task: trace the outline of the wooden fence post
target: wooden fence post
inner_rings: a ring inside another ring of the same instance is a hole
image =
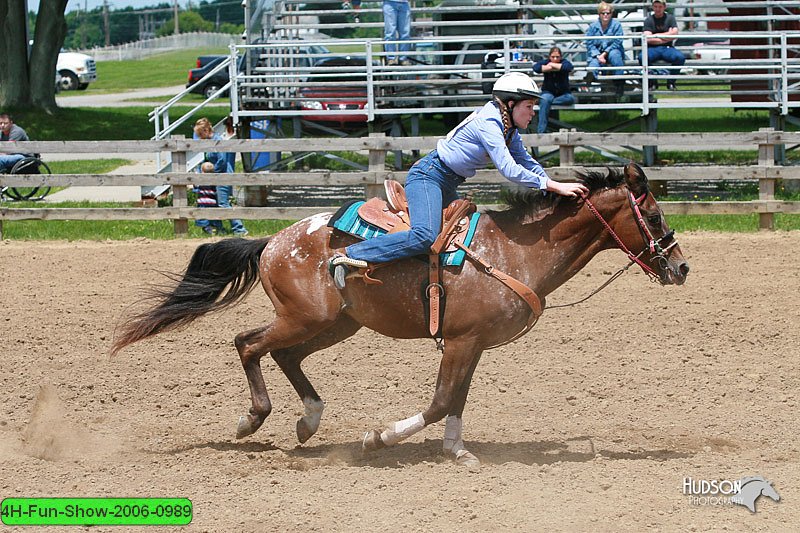
[[[383,180],[382,176],[385,171],[385,166],[387,151],[383,148],[376,149],[370,148],[368,159],[369,170],[374,176],[374,182],[365,184],[365,198],[380,197],[385,198],[385,190],[383,184]],[[378,133],[370,133],[369,137],[372,139],[381,139],[386,137],[384,132]]]
[[[559,143],[559,154],[560,166],[565,167],[570,166],[568,167],[574,166],[575,156],[575,145]],[[561,128],[558,133],[563,133],[566,138],[569,139],[569,132],[577,132],[574,128],[569,130]]]
[[[774,165],[774,151],[775,147],[770,134],[776,131],[772,128],[760,128],[758,132],[767,134],[767,143],[759,143],[758,148],[758,165],[765,168],[764,174],[766,177],[766,168]],[[763,177],[759,179],[759,200],[764,201],[771,201],[775,199],[775,179]],[[759,213],[759,230],[774,230],[774,213]]]
[[[186,185],[172,185],[173,197],[172,207],[188,207],[188,202],[187,189]],[[187,165],[187,156],[185,151],[177,151],[171,153],[172,169],[173,172],[186,172]],[[184,237],[188,236],[188,219],[182,218],[178,218],[173,221],[175,236]],[[183,139],[184,135],[176,135],[171,138],[179,139]]]

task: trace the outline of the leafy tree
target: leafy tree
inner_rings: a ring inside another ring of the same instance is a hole
[[[216,31],[220,33],[232,34],[241,35],[244,31],[244,24],[221,23],[219,27]]]
[[[202,0],[199,5],[195,8],[205,20],[212,21],[213,24],[219,19],[220,26],[219,31],[226,33],[230,33],[221,29],[225,23],[243,27],[244,21],[244,10],[239,2],[233,2],[229,0],[214,0],[210,1]]]
[[[37,16],[32,46],[28,46],[27,16],[24,0],[0,0],[0,108],[34,108],[52,112],[56,110],[54,80],[58,53],[62,46],[67,29],[64,13],[67,5],[67,0],[50,0],[41,2]]]
[[[199,13],[192,11],[183,11],[178,14],[179,28],[180,33],[196,32],[199,31],[210,32],[214,30],[213,23],[205,20]],[[174,16],[156,32],[156,36],[164,36],[174,34]]]

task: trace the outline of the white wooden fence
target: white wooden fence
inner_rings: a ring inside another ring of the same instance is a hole
[[[154,186],[169,184],[173,190],[172,207],[155,208],[135,207],[105,208],[55,208],[51,207],[17,208],[11,203],[0,205],[0,239],[3,221],[29,220],[173,220],[176,234],[185,235],[188,231],[188,220],[198,218],[239,219],[299,219],[316,213],[331,211],[331,207],[272,207],[198,208],[187,205],[187,189],[195,185],[217,183],[250,186],[333,185],[363,185],[365,198],[381,194],[384,179],[405,180],[405,171],[386,170],[386,152],[419,150],[424,153],[435,147],[438,137],[387,137],[381,134],[360,138],[319,138],[217,141],[174,139],[143,141],[84,141],[10,142],[0,143],[0,152],[42,153],[45,161],[51,153],[84,153],[89,160],[95,153],[149,153],[170,152],[173,164],[171,172],[156,174],[111,175],[106,174],[0,175],[0,186]],[[758,180],[760,199],[752,201],[699,202],[695,201],[661,202],[666,214],[759,214],[761,229],[772,229],[775,213],[800,213],[800,202],[777,201],[774,196],[776,180],[800,180],[800,167],[776,165],[773,157],[775,146],[800,144],[800,133],[766,130],[747,133],[593,133],[565,131],[541,135],[531,134],[522,136],[527,146],[559,146],[560,166],[547,168],[550,177],[559,180],[570,180],[585,167],[575,165],[575,149],[583,145],[606,147],[656,145],[706,147],[710,149],[740,149],[743,144],[758,149],[758,164],[742,166],[707,165],[648,167],[646,171],[649,180]],[[335,171],[323,170],[259,173],[203,174],[186,171],[187,154],[205,151],[240,152],[288,152],[314,150],[332,152],[366,152],[369,157],[369,168],[364,171]],[[469,179],[469,183],[506,183],[505,179],[494,169],[486,169]]]

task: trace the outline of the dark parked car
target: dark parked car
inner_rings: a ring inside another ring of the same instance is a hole
[[[214,55],[207,55],[199,56],[196,61],[196,68],[203,68],[209,63],[215,60],[222,58],[229,57],[226,55],[221,55],[218,54]]]
[[[189,71],[187,83],[187,88],[199,81],[230,55],[204,55],[197,58],[197,67]],[[228,68],[223,68],[199,84],[190,92],[204,95],[206,99],[229,81]],[[317,45],[309,45],[294,48],[299,58],[296,66],[303,67],[309,67],[315,64],[319,59],[308,54],[326,54],[330,52],[326,47]],[[257,49],[251,49],[254,64],[259,64],[262,60]],[[240,56],[237,72],[242,72],[244,68],[244,56]]]
[[[188,75],[187,88],[202,80],[198,85],[191,90],[192,93],[202,94],[204,97],[208,98],[217,91],[229,81],[229,72],[227,66],[205,79],[202,79],[229,56],[202,56],[198,58],[197,63],[201,64],[201,58],[206,58],[202,67],[191,69]],[[238,68],[241,68],[242,62],[240,58]]]
[[[305,86],[299,90],[300,109],[306,111],[321,111],[319,115],[307,115],[303,117],[307,120],[326,123],[335,123],[341,127],[349,125],[354,126],[368,121],[367,112],[354,114],[335,114],[339,110],[364,110],[367,104],[366,63],[363,58],[340,57],[324,58],[316,64]]]

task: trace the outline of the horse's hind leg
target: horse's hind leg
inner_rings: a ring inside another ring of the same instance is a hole
[[[482,352],[473,340],[457,339],[447,339],[445,345],[445,352],[441,360],[437,384],[432,403],[427,410],[407,419],[396,422],[389,428],[381,432],[374,430],[365,435],[362,445],[363,451],[370,451],[393,445],[416,433],[428,425],[438,421],[445,417],[457,403],[461,396],[466,401],[466,392],[462,388],[466,381],[468,390],[468,380],[473,373]]]
[[[324,404],[305,374],[301,368],[302,361],[310,354],[334,345],[355,334],[362,327],[359,323],[349,317],[343,315],[332,325],[314,337],[300,344],[287,348],[272,351],[271,355],[288,379],[302,400],[305,410],[304,416],[297,420],[296,431],[299,442],[304,443],[318,430],[323,410]]]
[[[331,324],[333,320],[298,320],[279,315],[274,322],[266,326],[238,334],[235,339],[235,344],[250,387],[252,406],[247,416],[240,417],[237,429],[236,438],[242,438],[255,432],[263,423],[267,416],[271,413],[272,407],[260,367],[260,359],[268,352],[292,347],[300,344],[312,338]]]

